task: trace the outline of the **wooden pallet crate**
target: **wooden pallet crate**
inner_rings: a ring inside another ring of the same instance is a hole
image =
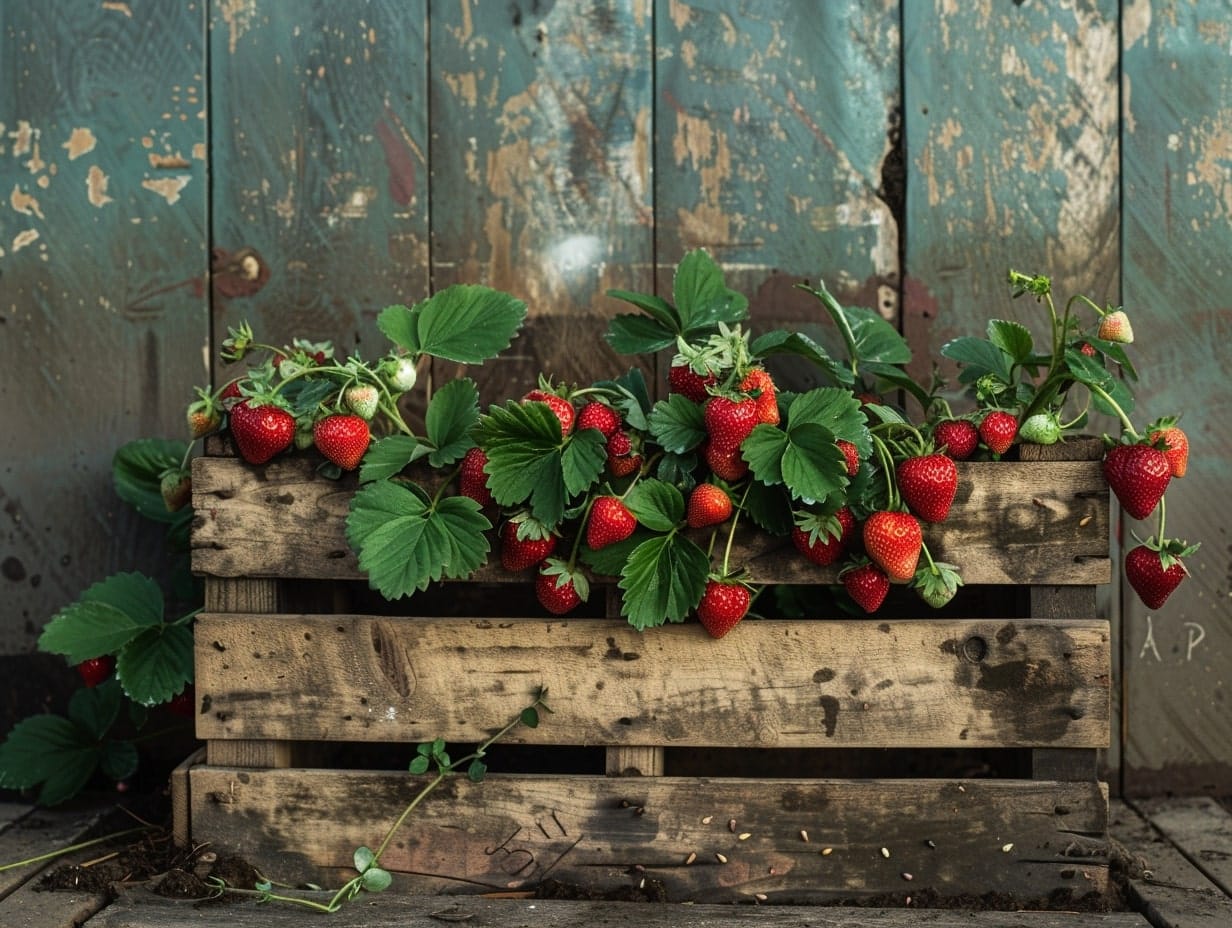
[[[391,605],[368,593],[343,529],[353,482],[323,480],[308,457],[286,457],[256,469],[234,458],[204,457],[194,465],[193,567],[206,581],[206,608],[196,627],[197,734],[207,745],[205,759],[177,778],[178,833],[243,856],[274,880],[337,885],[350,876],[353,848],[377,842],[418,786],[405,767],[419,741],[475,743],[505,724],[542,684],[548,686],[553,713],[536,729],[518,728],[482,783],[454,778],[422,805],[382,858],[402,891],[465,893],[532,890],[550,880],[598,893],[652,885],[671,900],[834,901],[870,897],[989,895],[1018,900],[1079,898],[1108,888],[1107,787],[1097,777],[1097,750],[1109,745],[1111,665],[1109,624],[1096,616],[1095,587],[1110,580],[1109,497],[1098,459],[959,464],[960,489],[948,522],[925,531],[935,557],[961,564],[968,589],[985,589],[975,616],[892,600],[872,619],[843,618],[821,605],[811,618],[747,620],[721,640],[710,640],[694,622],[638,632],[617,616],[615,596],[594,591],[595,616],[544,619],[524,592],[530,582],[486,568],[472,579]],[[758,582],[815,586],[820,604],[836,573],[805,563],[784,540],[748,538],[745,558]],[[1081,444],[1066,451],[1098,458],[1098,448]]]

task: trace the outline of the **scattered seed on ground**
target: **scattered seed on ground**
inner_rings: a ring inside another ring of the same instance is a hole
[[[808,843],[809,841],[809,836],[807,830],[800,830],[800,837],[803,842]]]
[[[881,855],[885,858],[890,858],[891,854],[888,848],[882,847],[880,850]]]
[[[696,852],[691,852],[685,860],[685,865],[690,865],[694,863],[697,857]]]
[[[715,857],[718,862],[725,865],[728,861],[727,857],[721,853],[716,853]]]

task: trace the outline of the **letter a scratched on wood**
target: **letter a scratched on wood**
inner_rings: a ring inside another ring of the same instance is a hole
[[[1146,637],[1139,654],[1140,659],[1146,656],[1148,650],[1153,653],[1157,662],[1162,662],[1162,659],[1158,651],[1153,634],[1152,616],[1146,615],[1147,627]]]

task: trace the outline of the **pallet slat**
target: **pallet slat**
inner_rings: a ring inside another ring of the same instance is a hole
[[[1062,584],[1098,584],[1110,581],[1108,492],[1098,460],[1047,463],[959,463],[959,491],[947,522],[926,528],[926,539],[936,558],[958,564],[967,584],[1041,583]],[[192,538],[194,572],[213,577],[274,577],[297,579],[365,580],[345,537],[345,519],[356,484],[353,477],[334,482],[316,475],[310,456],[279,458],[257,469],[235,459],[200,457],[193,464],[193,503],[196,514]],[[738,562],[747,563],[752,580],[768,583],[833,583],[836,571],[819,569],[798,557],[787,541],[762,534],[746,537]],[[526,582],[490,566],[477,573],[474,580]]]
[[[1107,745],[1110,696],[1108,625],[1100,620],[747,621],[717,642],[703,636],[696,625],[672,625],[641,634],[619,619],[406,619],[357,616],[257,616],[201,615],[197,626],[196,688],[203,707],[196,724],[199,738],[383,741],[477,740],[503,726],[541,684],[548,686],[553,713],[538,730],[518,729],[508,740],[563,744],[795,747],[1027,747],[1095,747]]]
[[[941,895],[968,891],[975,871],[988,891],[1033,899],[1068,891],[1075,899],[1106,887],[1106,788],[1096,783],[928,780],[782,780],[769,789],[757,780],[664,777],[493,776],[478,784],[454,777],[418,808],[411,824],[391,843],[382,864],[397,873],[400,890],[469,893],[532,887],[548,876],[601,891],[637,883],[642,877],[662,881],[669,899],[740,900],[761,892],[774,901],[820,901],[931,889]],[[248,858],[264,861],[267,877],[336,885],[347,877],[353,847],[376,842],[412,795],[417,779],[405,774],[322,770],[272,771],[200,767],[192,769],[193,821],[196,840],[223,840]]]

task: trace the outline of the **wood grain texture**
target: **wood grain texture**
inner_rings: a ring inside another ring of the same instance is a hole
[[[655,192],[658,292],[670,299],[673,266],[687,251],[703,246],[724,265],[729,284],[750,297],[751,324],[757,333],[778,327],[803,331],[838,350],[817,300],[792,288],[797,281],[823,279],[840,300],[876,309],[888,319],[897,320],[900,263],[901,151],[898,145],[901,122],[899,1],[885,0],[860,4],[814,4],[802,29],[799,5],[783,0],[761,3],[660,0],[655,7],[657,62],[655,73]],[[799,389],[817,385],[816,372],[795,371],[791,384]]]
[[[1232,813],[1212,797],[1159,797],[1135,801],[1135,807],[1192,862],[1197,869],[1223,891],[1227,896],[1232,897]]]
[[[924,1],[904,4],[903,86],[906,134],[906,275],[903,327],[915,354],[914,372],[925,380],[944,343],[959,334],[981,334],[989,317],[1016,319],[1044,338],[1048,325],[1037,304],[1029,300],[1011,301],[1005,280],[1008,268],[1049,275],[1062,302],[1073,292],[1085,293],[1098,303],[1119,301],[1119,145],[1118,4],[1113,0],[1063,0],[1050,4]]]
[[[758,781],[728,779],[493,776],[478,785],[453,778],[418,808],[414,828],[396,835],[383,860],[401,891],[466,893],[533,887],[547,877],[604,890],[652,879],[662,881],[669,900],[739,901],[761,892],[774,901],[820,901],[932,889],[941,895],[1007,893],[1023,899],[1040,899],[1055,891],[1076,896],[1102,891],[1107,884],[1106,795],[1101,785],[972,780]],[[194,827],[201,839],[253,861],[272,879],[337,885],[350,867],[352,849],[384,833],[393,809],[401,808],[415,781],[407,775],[313,770],[258,772],[199,766],[192,773]]]
[[[214,343],[232,326],[247,319],[263,341],[282,346],[294,337],[333,341],[345,353],[359,348],[369,360],[384,353],[389,344],[375,327],[376,314],[388,304],[417,302],[428,295],[428,177],[426,0],[383,0],[362,4],[305,5],[287,0],[263,0],[259,3],[211,3],[211,85],[213,119]],[[255,257],[256,264],[242,265],[243,256]],[[229,371],[217,371],[220,384]]]
[[[433,3],[431,13],[433,152],[432,271],[437,288],[456,281],[481,282],[510,292],[529,303],[528,327],[507,355],[472,372],[487,402],[533,388],[539,372],[567,382],[583,383],[620,374],[637,361],[614,356],[600,336],[619,304],[604,295],[609,287],[650,292],[653,214],[650,185],[652,35],[650,0],[597,0],[552,4],[483,4],[470,0]],[[438,363],[433,376],[444,381],[458,375],[458,368]]]
[[[203,5],[153,0],[125,14],[104,4],[4,3],[0,12],[0,377],[4,427],[0,442],[0,654],[28,654],[45,622],[89,585],[110,573],[140,565],[153,575],[165,568],[163,533],[114,497],[110,459],[121,444],[133,438],[183,434],[183,404],[195,384],[209,381],[203,354],[209,325],[203,289],[207,272]]]
[[[438,736],[465,743],[500,729],[538,686],[547,686],[554,712],[539,729],[512,732],[513,741],[565,744],[799,747],[1047,746],[1094,747],[1107,745],[1109,684],[1107,623],[1100,621],[763,621],[742,623],[720,641],[704,640],[696,624],[675,625],[640,634],[622,620],[391,619],[351,616],[201,616],[197,628],[197,693],[206,709],[197,720],[199,737],[416,742]]]
[[[1186,478],[1174,482],[1168,494],[1167,534],[1204,544],[1187,562],[1190,575],[1161,610],[1148,610],[1126,584],[1120,605],[1125,620],[1125,713],[1129,721],[1123,764],[1126,796],[1196,791],[1216,795],[1232,780],[1232,715],[1227,710],[1232,650],[1227,500],[1232,446],[1222,419],[1232,355],[1232,302],[1226,287],[1225,257],[1232,248],[1232,184],[1228,169],[1232,140],[1232,66],[1228,53],[1232,30],[1226,4],[1215,0],[1174,4],[1150,0],[1126,5],[1123,29],[1125,132],[1124,302],[1149,368],[1151,389],[1141,391],[1135,421],[1141,426],[1155,417],[1185,412],[1181,424],[1191,440],[1191,462]],[[1145,537],[1157,531],[1154,521],[1139,523],[1122,514],[1119,529],[1127,549],[1135,544],[1131,531]]]
[[[899,907],[738,906],[709,904],[638,904],[634,907],[625,902],[487,898],[443,899],[438,897],[387,893],[364,898],[362,906],[349,905],[328,917],[331,928],[369,928],[374,924],[398,925],[402,928],[435,928],[452,921],[478,925],[548,928],[619,928],[633,920],[646,928],[746,928],[980,928],[1147,928],[1149,922],[1133,912],[972,911]],[[201,928],[217,924],[222,912],[212,908],[195,908],[139,888],[129,890],[90,923],[90,928]],[[227,924],[239,928],[278,928],[303,925],[303,913],[292,907],[273,907],[252,902],[235,902],[225,908]]]
[[[959,463],[959,490],[947,522],[926,527],[925,538],[936,559],[958,564],[967,584],[1039,583],[1094,584],[1107,582],[1112,570],[1108,558],[1108,492],[1098,461],[1047,463]],[[345,537],[345,519],[355,480],[332,481],[319,477],[307,457],[284,457],[255,470],[236,459],[198,458],[194,463],[193,569],[198,573],[218,577],[246,576],[296,578],[361,579],[363,575]],[[757,583],[834,583],[837,570],[817,568],[798,556],[787,540],[750,532],[738,555]],[[482,568],[475,578],[498,582],[525,582],[495,567]]]

